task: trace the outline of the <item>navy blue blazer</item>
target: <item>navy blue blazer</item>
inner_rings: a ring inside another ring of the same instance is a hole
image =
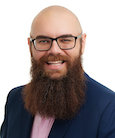
[[[66,121],[59,120],[55,120],[49,135],[48,138],[115,138],[115,93],[108,89],[89,77],[89,76],[85,74],[87,78],[87,87],[86,98],[86,102],[82,107],[79,113],[76,117],[71,120],[64,120]],[[4,121],[1,128],[1,133],[0,131],[1,138],[30,138],[31,131],[34,117],[32,117],[24,107],[21,95],[21,93],[23,86],[19,86],[21,87],[15,88],[8,94],[8,96],[5,108],[5,116]]]

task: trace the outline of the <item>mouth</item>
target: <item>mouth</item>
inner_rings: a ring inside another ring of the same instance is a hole
[[[57,66],[61,65],[66,61],[50,61],[46,62],[48,65]]]
[[[44,65],[44,68],[47,73],[49,73],[50,77],[55,78],[59,77],[64,74],[65,74],[66,70],[66,61],[62,60],[48,60],[50,61],[46,61]]]

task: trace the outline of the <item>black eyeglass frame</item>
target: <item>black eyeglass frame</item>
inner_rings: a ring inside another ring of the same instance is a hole
[[[36,49],[35,42],[35,40],[38,38],[32,39],[30,36],[30,40],[34,45],[35,50],[40,51],[46,51],[50,50],[50,49],[52,46],[53,41],[55,40],[57,43],[60,49],[65,50],[73,49],[74,48],[76,44],[76,40],[82,36],[82,34],[80,34],[80,35],[76,37],[77,36],[71,36],[69,37],[74,37],[75,39],[75,43],[73,47],[69,48],[61,48],[58,43],[57,39],[60,38],[66,37],[64,36],[60,36],[56,38],[44,37],[52,40],[51,42],[51,45],[48,49],[44,50],[40,50]]]

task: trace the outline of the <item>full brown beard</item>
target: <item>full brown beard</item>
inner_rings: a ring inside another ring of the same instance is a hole
[[[65,57],[58,55],[49,55],[48,57],[44,57],[37,62],[32,58],[31,76],[32,76],[31,82],[25,86],[22,93],[24,102],[25,104],[25,108],[34,116],[38,111],[41,116],[46,117],[53,117],[56,119],[61,119],[65,120],[66,119],[70,119],[76,115],[79,111],[81,107],[85,100],[85,87],[86,89],[84,74],[81,63],[81,56],[75,59],[73,63],[71,63],[67,57]],[[51,72],[44,71],[43,64],[45,62],[49,60],[62,60],[67,62],[67,73],[62,75],[60,78],[53,78],[53,80],[50,76]]]

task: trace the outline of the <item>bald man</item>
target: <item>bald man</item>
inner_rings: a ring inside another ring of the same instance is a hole
[[[72,12],[65,8],[60,6],[51,6],[41,11],[34,19],[32,23],[30,35],[28,39],[28,43],[30,51],[31,57],[31,81],[27,85],[18,87],[11,90],[8,96],[5,108],[5,116],[4,121],[1,128],[1,138],[115,138],[115,93],[110,90],[89,77],[84,71],[82,65],[82,56],[84,52],[86,38],[86,34],[83,34],[81,26],[79,21],[77,17]]]

